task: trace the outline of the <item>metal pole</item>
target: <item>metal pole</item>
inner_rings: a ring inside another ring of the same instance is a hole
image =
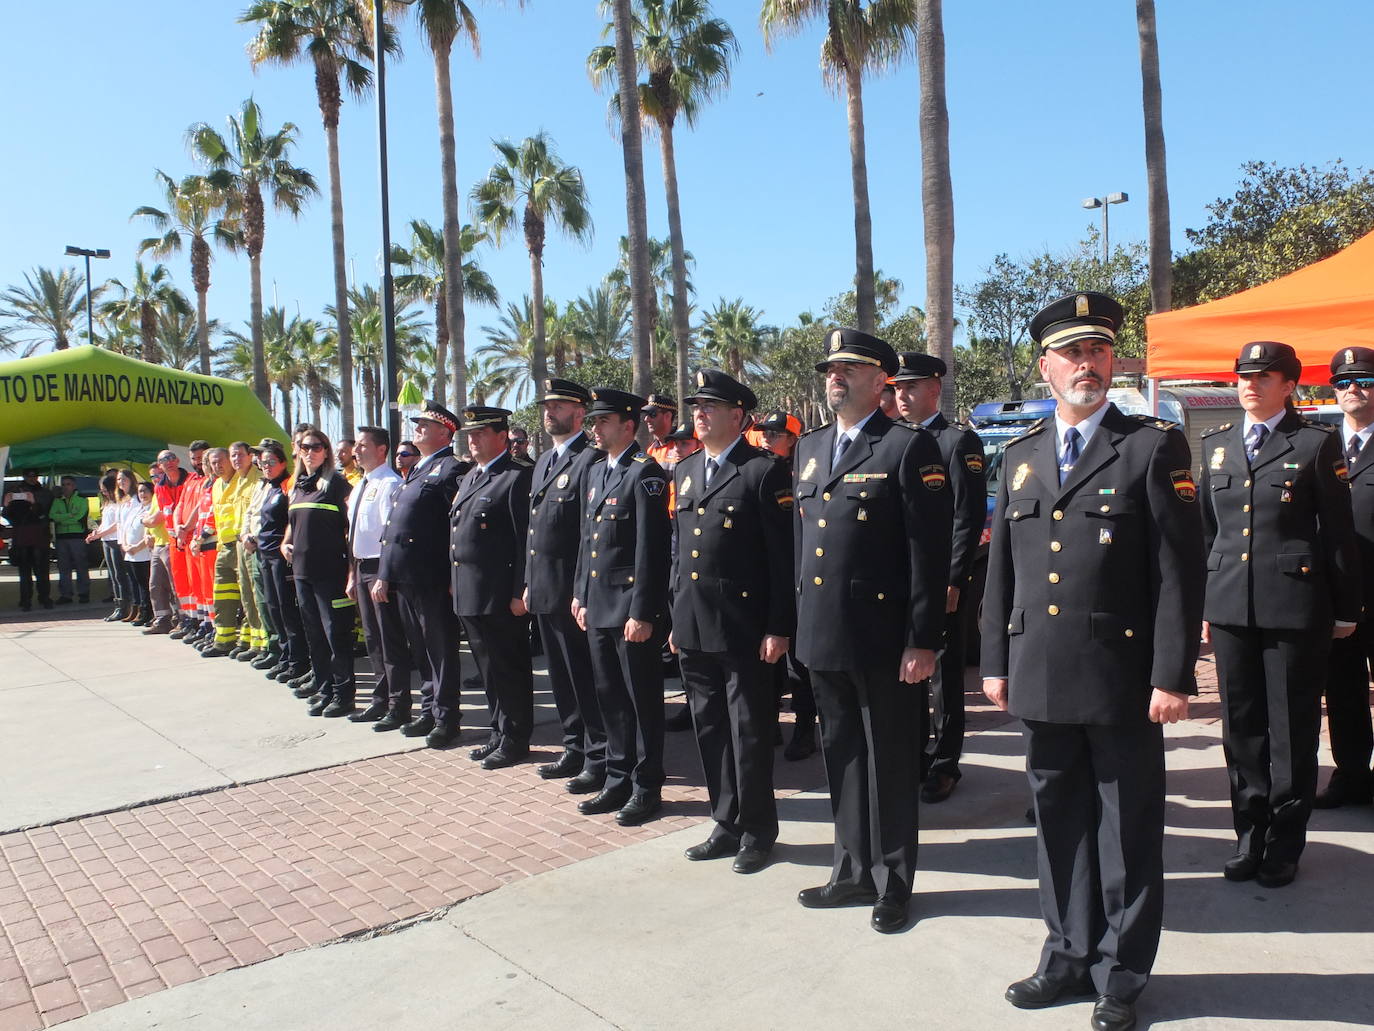
[[[1102,261],[1105,268],[1109,261],[1109,239],[1108,230],[1109,226],[1108,213],[1111,204],[1106,199],[1108,195],[1104,194],[1102,207],[1103,213],[1103,254]]]
[[[382,395],[386,425],[390,433],[393,452],[400,439],[400,413],[397,401],[398,387],[398,367],[396,351],[394,287],[390,261],[390,237],[386,101],[385,54],[383,44],[384,21],[383,0],[374,0],[374,44],[376,71],[382,258],[382,305],[384,342]]]
[[[85,263],[86,285],[86,305],[88,320],[88,344],[94,345],[91,285],[90,256],[88,252],[84,258]]]

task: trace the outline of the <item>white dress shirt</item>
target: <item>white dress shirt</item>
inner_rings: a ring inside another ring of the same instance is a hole
[[[350,549],[353,557],[360,560],[380,558],[380,540],[402,484],[402,477],[387,463],[383,463],[364,475],[363,479],[354,487],[349,497],[348,514],[351,536]]]

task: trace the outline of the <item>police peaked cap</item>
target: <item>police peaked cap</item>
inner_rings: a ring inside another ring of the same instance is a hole
[[[642,405],[642,410],[659,409],[675,412],[678,410],[677,402],[669,395],[662,393],[651,393]]]
[[[1272,370],[1280,372],[1286,378],[1296,381],[1301,377],[1302,364],[1294,349],[1289,344],[1273,341],[1254,341],[1243,346],[1234,364],[1234,371],[1238,374],[1250,374]]]
[[[588,414],[593,416],[603,414],[617,414],[627,418],[636,417],[646,406],[645,399],[630,392],[612,388],[593,388],[591,392],[592,404]]]
[[[1354,346],[1337,351],[1330,363],[1331,382],[1343,377],[1365,377],[1374,376],[1374,349],[1361,346]]]
[[[411,417],[411,422],[430,421],[440,424],[455,433],[461,428],[461,421],[458,417],[432,399],[425,401],[422,410],[419,415]]]
[[[564,401],[586,405],[591,405],[591,393],[587,389],[574,381],[558,378],[545,379],[545,392],[540,402]]]
[[[1124,310],[1116,300],[1102,293],[1085,291],[1063,297],[1045,306],[1031,320],[1029,330],[1032,340],[1044,350],[1061,348],[1093,338],[1113,345],[1124,320]]]
[[[891,379],[893,383],[943,377],[948,373],[946,363],[938,357],[921,352],[899,352],[899,369]]]
[[[815,365],[816,372],[823,372],[831,362],[843,362],[863,364],[881,368],[890,376],[895,375],[899,366],[896,352],[886,341],[853,328],[843,327],[832,330],[828,335],[826,357]]]
[[[757,406],[757,397],[751,389],[722,371],[713,369],[703,369],[698,371],[696,379],[698,389],[692,396],[685,398],[685,403],[692,404],[707,400],[717,401],[740,407],[748,412]]]
[[[508,417],[512,414],[510,410],[498,407],[473,405],[464,408],[462,415],[465,430],[470,430],[486,427],[502,430],[509,429]]]

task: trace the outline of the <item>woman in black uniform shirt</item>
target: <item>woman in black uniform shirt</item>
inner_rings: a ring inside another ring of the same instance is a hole
[[[328,436],[313,427],[301,435],[293,487],[289,500],[288,526],[281,550],[292,566],[299,608],[313,667],[315,693],[310,696],[310,716],[343,717],[355,711],[352,642],[354,602],[347,598],[347,498],[351,487],[341,474],[337,474]]]

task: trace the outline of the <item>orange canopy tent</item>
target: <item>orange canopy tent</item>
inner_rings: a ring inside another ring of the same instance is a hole
[[[1147,350],[1146,371],[1150,378],[1233,379],[1234,361],[1245,342],[1275,339],[1293,345],[1303,363],[1303,383],[1326,383],[1329,379],[1329,360],[1338,349],[1353,345],[1374,346],[1374,236],[1373,232],[1334,255],[1274,281],[1204,304],[1150,316],[1146,319]]]

